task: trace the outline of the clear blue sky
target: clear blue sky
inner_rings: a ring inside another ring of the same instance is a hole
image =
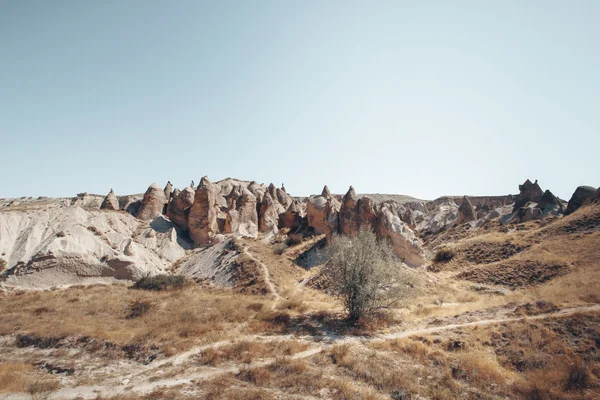
[[[444,195],[513,193],[528,176],[567,199],[578,185],[600,186],[600,1],[208,1],[52,1],[0,0],[0,197],[31,196],[71,196],[83,191],[105,194],[111,187],[119,194],[143,192],[152,181],[164,185],[169,178],[179,188],[206,175],[215,180],[232,177],[286,185],[288,191],[299,196],[318,192],[327,183],[333,192],[344,193],[351,183],[358,192],[401,193],[429,199]]]

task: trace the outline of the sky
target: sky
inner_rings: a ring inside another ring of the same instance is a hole
[[[80,192],[106,194],[112,187],[118,195],[143,192],[150,184],[171,182],[181,188],[205,175],[214,181],[228,177],[285,185],[291,195],[319,194],[325,183],[335,193],[345,193],[351,184],[360,193],[397,193],[429,200],[444,195],[497,195],[518,192],[518,185],[529,178],[567,200],[578,185],[600,186],[600,1],[337,1],[333,0],[279,1],[158,1],[154,0],[60,1],[0,0],[0,197],[41,196],[72,196]]]

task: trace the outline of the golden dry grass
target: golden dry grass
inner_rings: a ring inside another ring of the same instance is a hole
[[[165,292],[147,292],[129,289],[122,285],[79,287],[63,290],[44,292],[31,292],[16,294],[3,294],[0,301],[0,334],[26,333],[46,337],[84,336],[101,339],[120,345],[131,343],[155,344],[168,354],[188,349],[194,345],[209,343],[248,332],[269,331],[272,325],[264,315],[270,307],[269,301],[261,297],[240,295],[225,291],[213,291],[197,287]],[[136,318],[128,318],[131,314],[131,307],[140,302],[151,304],[150,309]]]
[[[60,385],[56,378],[43,375],[34,369],[34,366],[21,362],[11,362],[0,363],[0,393],[28,393],[32,395],[39,395],[57,389]]]
[[[306,350],[310,345],[296,340],[278,341],[271,341],[267,342],[243,340],[236,343],[216,348],[211,348],[201,353],[198,358],[198,362],[203,365],[217,366],[229,362],[242,363],[249,364],[260,359],[288,356]]]

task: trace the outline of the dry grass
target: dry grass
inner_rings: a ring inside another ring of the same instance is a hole
[[[277,327],[271,321],[265,322],[265,313],[263,305],[268,303],[264,298],[240,295],[232,296],[231,292],[210,291],[196,287],[170,292],[142,292],[128,289],[120,284],[111,286],[79,287],[58,291],[3,294],[0,303],[0,335],[21,333],[32,334],[42,337],[60,337],[83,336],[105,340],[120,346],[132,343],[159,346],[165,353],[170,354],[185,350],[197,344],[205,344],[250,331],[266,332]],[[41,304],[47,311],[39,312]]]
[[[43,375],[35,371],[33,365],[20,362],[6,362],[0,364],[0,393],[28,393],[32,395],[39,395],[57,389],[60,385],[56,379]]]
[[[205,365],[216,366],[232,362],[249,364],[260,359],[289,356],[307,349],[309,345],[303,342],[295,341],[297,340],[267,342],[253,341],[242,340],[242,341],[229,345],[209,349],[201,353],[198,358],[200,364]]]

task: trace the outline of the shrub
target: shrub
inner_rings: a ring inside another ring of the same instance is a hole
[[[566,388],[568,390],[582,390],[586,389],[589,385],[590,381],[590,377],[587,369],[582,363],[578,363],[571,366],[567,379]]]
[[[275,245],[273,250],[275,255],[282,255],[285,251],[287,247],[284,243],[280,243]]]
[[[7,262],[3,259],[0,258],[0,271],[4,270],[6,268],[7,264]]]
[[[450,249],[446,248],[442,248],[435,254],[434,259],[435,262],[442,263],[450,261],[455,255],[454,251]]]
[[[185,277],[178,275],[172,275],[160,274],[162,275],[150,276],[144,277],[135,282],[132,288],[137,289],[145,290],[162,291],[170,289],[180,289],[184,287],[186,283]]]
[[[140,317],[146,314],[153,306],[151,302],[144,300],[134,300],[128,306],[126,319],[132,319]]]
[[[378,310],[391,307],[401,296],[397,292],[401,286],[394,285],[399,269],[394,267],[391,247],[387,243],[378,242],[374,233],[368,230],[362,230],[354,237],[339,236],[334,238],[328,248],[329,260],[323,269],[324,276],[328,276],[332,291],[341,301],[348,314],[350,322],[356,323],[363,317],[375,314]]]

